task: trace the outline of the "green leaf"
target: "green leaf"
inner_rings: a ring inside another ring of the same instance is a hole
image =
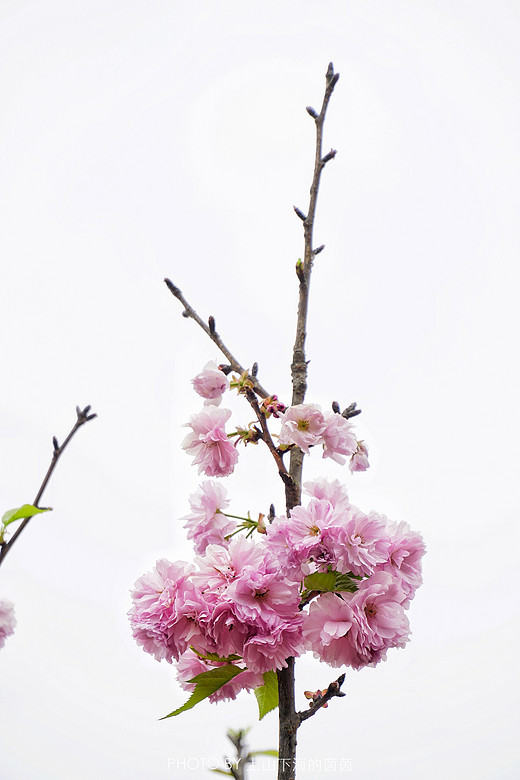
[[[336,572],[336,581],[334,591],[344,591],[355,592],[358,588],[356,583],[349,574],[341,574],[338,572]]]
[[[263,674],[264,681],[264,685],[254,690],[255,695],[257,699],[259,711],[259,721],[269,712],[278,706],[278,682],[276,673],[273,671],[269,671]]]
[[[4,527],[20,519],[28,518],[40,513],[51,511],[51,508],[39,508],[29,504],[24,504],[22,507],[6,511],[2,518],[2,523]]]
[[[228,656],[222,657],[215,653],[211,652],[203,653],[199,651],[194,647],[190,646],[191,650],[196,653],[197,656],[203,660],[207,660],[215,662],[219,662],[230,663],[237,660],[241,660],[241,656],[236,654],[232,654]]]
[[[188,681],[197,685],[189,699],[183,706],[177,709],[160,719],[161,720],[175,716],[194,707],[198,703],[206,698],[226,684],[237,675],[245,670],[232,664],[228,664],[202,673]]]
[[[263,755],[278,758],[278,751],[274,749],[270,749],[272,750],[261,750],[251,751],[250,755],[252,756]]]
[[[320,572],[309,575],[304,579],[305,592],[301,595],[308,595],[309,591],[331,592],[344,591],[355,592],[358,587],[355,581],[361,579],[350,573],[345,574],[335,571]]]
[[[304,585],[306,589],[310,591],[313,590],[328,592],[335,590],[336,576],[336,572],[317,572],[304,578]]]

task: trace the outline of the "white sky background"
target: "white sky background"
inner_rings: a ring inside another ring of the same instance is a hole
[[[168,664],[161,665],[133,644],[126,617],[132,583],[160,557],[191,559],[180,519],[199,478],[179,446],[188,416],[201,407],[189,381],[218,352],[192,321],[187,321],[161,280],[169,275],[203,316],[214,314],[218,330],[243,363],[260,362],[260,381],[287,401],[297,285],[293,266],[303,250],[302,228],[291,206],[307,207],[313,155],[313,124],[304,106],[320,106],[329,59],[340,74],[325,128],[325,148],[339,151],[324,173],[314,239],[327,247],[314,264],[308,344],[310,402],[359,404],[358,432],[370,446],[372,470],[358,476],[312,452],[306,473],[345,479],[354,503],[411,523],[426,538],[425,581],[410,609],[413,640],[377,668],[347,673],[346,696],[301,726],[298,756],[307,761],[299,777],[316,777],[310,759],[351,759],[351,777],[361,780],[435,778],[515,778],[519,776],[518,723],[518,331],[520,3],[493,1],[194,2],[0,1],[1,429],[2,511],[32,500],[50,461],[53,434],[62,441],[75,419],[75,405],[91,404],[100,417],[81,430],[58,466],[43,502],[55,511],[33,521],[0,569],[0,596],[15,601],[18,627],[0,654],[0,776],[9,780],[210,778],[202,763],[227,752],[226,728],[252,725],[253,748],[277,746],[276,714],[259,723],[253,695],[219,706],[204,703],[174,720],[156,720],[185,701]],[[237,514],[284,507],[281,485],[265,452],[249,447],[227,485]],[[297,663],[299,708],[307,706],[301,691],[326,686],[338,673],[308,656]],[[249,409],[236,402],[236,424],[250,421]],[[257,769],[250,778],[273,778],[274,771]]]

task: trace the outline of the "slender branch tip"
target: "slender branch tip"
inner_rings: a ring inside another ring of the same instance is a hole
[[[164,281],[169,290],[177,297],[181,292],[179,288],[178,288],[174,285],[173,284],[170,279],[166,278],[165,277]]]

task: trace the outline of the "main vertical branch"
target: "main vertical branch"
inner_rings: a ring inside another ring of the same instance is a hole
[[[322,157],[322,145],[323,127],[328,104],[334,88],[339,78],[339,74],[334,74],[333,66],[330,62],[326,75],[326,87],[321,110],[318,116],[311,107],[306,110],[314,118],[316,127],[316,140],[314,170],[310,193],[310,199],[307,217],[297,210],[298,215],[303,218],[304,236],[304,261],[297,266],[297,273],[299,281],[299,292],[296,333],[291,368],[293,389],[292,406],[303,403],[307,387],[307,363],[305,353],[309,292],[314,257],[323,247],[313,249],[313,234],[316,209],[321,173],[327,162],[336,155],[334,150]],[[296,485],[296,491],[286,495],[287,501],[287,511],[301,502],[301,480],[303,461],[303,452],[295,446],[290,454],[290,475]]]
[[[320,114],[308,106],[307,111],[315,119],[316,133],[315,160],[308,212],[306,216],[299,210],[295,208],[297,215],[303,220],[304,234],[304,256],[303,263],[299,261],[296,269],[299,282],[299,294],[296,332],[291,369],[293,389],[292,406],[303,403],[307,387],[307,365],[305,346],[310,282],[314,257],[323,247],[313,249],[313,235],[315,215],[321,174],[326,163],[335,156],[336,152],[332,150],[322,157],[322,144],[323,126],[328,104],[339,75],[334,73],[332,62],[330,63],[326,75],[326,87]],[[278,671],[279,705],[279,753],[278,780],[294,780],[295,776],[297,733],[300,720],[295,708],[294,658],[289,658],[287,668]],[[291,479],[286,482],[286,504],[287,512],[301,503],[301,494],[303,454],[299,447],[291,449],[289,473]]]

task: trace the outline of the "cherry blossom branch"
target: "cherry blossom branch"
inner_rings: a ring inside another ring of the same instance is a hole
[[[89,414],[91,407],[89,404],[82,410],[76,406],[77,420],[75,424],[64,441],[60,446],[56,437],[53,437],[53,453],[51,463],[33,502],[34,507],[38,507],[40,501],[57,464],[62,454],[71,440],[82,425],[95,418],[97,414]],[[32,519],[28,516],[20,525],[9,541],[3,543],[0,547],[0,565],[23,531]]]
[[[334,697],[344,697],[346,694],[340,690],[345,680],[345,674],[342,674],[337,680],[330,683],[326,691],[321,696],[316,696],[310,704],[308,710],[298,712],[297,714],[300,723],[314,715],[319,709],[323,707]]]
[[[280,476],[286,485],[292,481],[279,451],[276,447],[273,441],[266,422],[266,416],[261,410],[253,391],[246,392],[246,397],[256,415],[261,428],[261,438],[266,444],[276,462]]]
[[[169,290],[184,306],[183,316],[193,319],[220,349],[229,362],[231,370],[240,374],[241,378],[240,383],[243,387],[247,383],[251,389],[245,389],[245,395],[254,411],[261,428],[260,438],[264,441],[276,462],[279,474],[286,486],[286,490],[294,491],[295,487],[281,456],[273,441],[266,422],[266,416],[261,410],[256,397],[267,398],[269,394],[259,382],[256,375],[259,366],[255,363],[250,373],[241,365],[224,343],[216,331],[214,318],[210,316],[207,324],[202,320],[196,311],[186,300],[179,289],[166,277],[165,283]]]
[[[217,346],[228,360],[232,370],[242,375],[246,371],[226,346],[216,331],[214,317],[210,315],[207,325],[200,317],[192,306],[187,302],[179,288],[174,285],[169,278],[163,280],[170,291],[181,303],[184,307],[183,316],[187,318],[192,318],[204,331]],[[254,373],[247,376],[252,383],[255,393],[262,398],[268,397],[269,393],[262,386]]]
[[[296,271],[299,282],[299,293],[296,332],[291,370],[293,388],[292,406],[303,403],[307,387],[307,362],[305,352],[305,345],[310,282],[314,256],[323,250],[324,246],[313,249],[313,235],[315,214],[321,174],[324,167],[337,153],[333,150],[322,157],[322,137],[324,120],[331,95],[340,75],[334,73],[333,64],[329,63],[326,75],[326,87],[320,114],[310,107],[306,110],[314,120],[316,127],[316,137],[314,171],[310,192],[310,200],[307,216],[295,207],[296,214],[303,221],[304,233],[304,258],[303,263],[299,260],[296,266]],[[294,657],[287,660],[287,667],[277,672],[279,692],[279,757],[286,760],[279,761],[278,780],[293,780],[296,757],[297,730],[301,722],[300,716],[295,709]],[[303,462],[303,453],[299,447],[294,447],[290,454],[289,477],[285,488],[287,514],[294,507],[301,503],[301,489]]]

